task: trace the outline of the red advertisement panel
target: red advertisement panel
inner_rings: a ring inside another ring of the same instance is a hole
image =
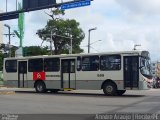
[[[33,72],[33,80],[45,80],[46,79],[45,76],[45,72]]]

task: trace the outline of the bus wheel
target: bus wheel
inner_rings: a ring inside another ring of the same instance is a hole
[[[116,95],[117,89],[116,85],[114,83],[110,82],[106,82],[103,86],[103,91],[105,95],[107,95],[111,96]]]
[[[117,90],[117,95],[123,95],[126,91],[127,90]]]
[[[44,83],[40,81],[36,83],[35,86],[36,92],[41,93],[47,92],[46,91],[46,87]]]

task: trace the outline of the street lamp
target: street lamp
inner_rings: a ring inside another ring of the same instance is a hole
[[[10,30],[10,26],[8,24],[4,24],[4,26],[8,28],[9,34],[8,33],[9,37],[9,57],[11,57],[10,44],[10,34],[11,36]]]
[[[3,25],[8,28],[9,32],[9,45],[10,43],[10,26],[6,24]]]
[[[99,40],[95,41],[89,44],[91,45],[97,42],[101,41],[103,40]]]
[[[103,40],[98,40],[96,41],[95,41],[91,43],[90,44],[90,48],[94,49],[96,51],[98,51],[91,46],[91,45],[96,43],[100,41],[101,41]]]
[[[92,28],[88,30],[88,53],[90,53],[90,32],[97,29],[96,27],[94,28]]]
[[[136,50],[137,45],[138,46],[142,46],[138,44],[135,44],[133,50]]]

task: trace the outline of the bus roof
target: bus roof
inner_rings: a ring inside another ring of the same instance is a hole
[[[27,59],[34,58],[32,59],[37,58],[45,58],[56,57],[54,58],[59,57],[63,57],[61,58],[66,57],[74,57],[81,56],[85,56],[89,55],[87,56],[96,55],[111,54],[137,54],[135,55],[140,54],[143,52],[145,52],[150,53],[148,51],[138,50],[133,50],[131,51],[115,51],[111,52],[113,51],[107,52],[93,53],[87,53],[73,54],[68,54],[54,55],[44,55],[32,56],[28,56],[22,57],[24,56],[19,57],[15,57],[5,58],[6,59]]]

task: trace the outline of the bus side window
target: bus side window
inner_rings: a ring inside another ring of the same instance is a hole
[[[99,69],[99,56],[86,56],[82,58],[82,71],[98,71]]]
[[[120,70],[121,68],[121,56],[119,55],[103,55],[100,57],[101,61],[100,59],[101,63],[100,61],[101,65],[100,66],[101,70],[105,71],[108,70]]]
[[[44,61],[44,71],[47,72],[58,72],[60,68],[60,59],[58,58],[45,58]]]
[[[17,60],[6,60],[5,65],[6,72],[17,72]]]
[[[90,62],[91,60],[91,71],[95,71],[99,70],[99,56],[92,56]]]
[[[43,59],[40,58],[36,59],[29,59],[28,65],[29,63],[28,67],[28,71],[31,72],[42,72],[43,70]]]
[[[70,61],[70,73],[75,73],[75,61]]]
[[[77,57],[77,71],[80,71],[81,69],[81,57]]]
[[[90,71],[90,60],[89,56],[85,57],[87,56],[83,57],[82,58],[82,71]]]
[[[62,63],[62,72],[65,73],[70,73],[69,66],[68,65],[68,61],[66,61]]]

